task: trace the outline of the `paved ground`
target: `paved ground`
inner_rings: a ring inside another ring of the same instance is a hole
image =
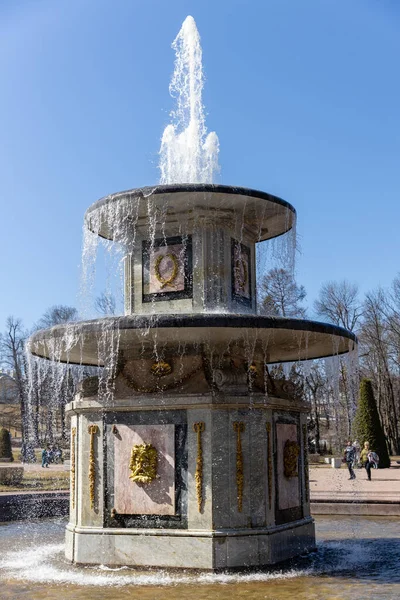
[[[393,466],[389,469],[372,469],[372,482],[368,481],[365,469],[356,469],[356,480],[350,481],[348,471],[344,465],[339,469],[334,469],[329,466],[310,467],[310,497],[312,502],[393,502],[400,503],[400,465],[392,461]],[[49,476],[51,472],[69,471],[69,461],[61,465],[51,464],[46,472]],[[26,472],[44,471],[39,463],[34,464],[25,464],[24,468]],[[16,466],[20,464],[14,462],[8,466]],[[1,465],[6,466],[7,462]]]
[[[392,462],[393,466],[389,469],[373,469],[371,472],[372,481],[368,481],[365,469],[356,469],[356,480],[349,480],[349,473],[345,466],[339,469],[334,469],[330,467],[310,467],[310,495],[311,501],[317,502],[322,501],[338,502],[342,501],[363,502],[388,502],[388,501],[400,503],[400,465]]]

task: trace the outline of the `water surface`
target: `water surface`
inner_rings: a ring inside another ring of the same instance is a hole
[[[0,525],[0,586],[2,599],[97,599],[124,598],[146,600],[170,600],[178,598],[228,600],[235,598],[250,600],[285,600],[289,598],[299,600],[370,600],[392,600],[400,598],[400,519],[386,518],[332,517],[318,517],[316,521],[319,552],[296,560],[289,565],[267,571],[247,573],[203,574],[157,570],[108,569],[104,567],[75,567],[66,562],[63,555],[64,520],[45,520],[29,523],[25,522]]]

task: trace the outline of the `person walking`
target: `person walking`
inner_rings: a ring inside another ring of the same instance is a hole
[[[355,440],[353,443],[353,447],[355,448],[355,465],[358,467],[360,467],[360,461],[361,447],[359,442],[357,441],[359,440]]]
[[[50,447],[48,444],[47,447],[42,450],[42,468],[49,468],[49,459]]]
[[[354,465],[356,453],[356,450],[352,444],[351,440],[348,440],[346,448],[344,450],[344,456],[343,460],[347,465],[349,471],[350,477],[349,479],[352,480],[356,478],[356,476],[354,472]]]
[[[369,442],[365,442],[363,448],[361,452],[360,459],[363,467],[365,467],[367,474],[368,480],[371,481],[371,470],[374,466],[375,462],[373,459],[373,454],[374,454],[370,448]]]

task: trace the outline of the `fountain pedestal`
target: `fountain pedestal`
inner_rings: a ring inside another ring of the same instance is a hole
[[[67,558],[76,563],[139,566],[175,567],[212,570],[237,567],[269,565],[315,548],[314,525],[310,515],[306,442],[306,414],[308,409],[290,382],[270,380],[270,394],[248,393],[246,371],[239,366],[217,374],[213,391],[207,391],[207,375],[202,366],[186,381],[180,395],[166,394],[160,397],[132,392],[125,373],[118,375],[116,395],[111,406],[101,407],[95,397],[81,396],[69,406],[75,448],[72,455],[78,458],[72,468],[76,483],[72,492],[70,518],[67,530]],[[157,454],[156,477],[149,473],[148,455],[142,463],[136,455],[132,461],[132,450],[143,445],[152,446]]]

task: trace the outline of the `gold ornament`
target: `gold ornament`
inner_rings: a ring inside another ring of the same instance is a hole
[[[95,480],[96,476],[95,471],[95,464],[94,441],[94,436],[98,433],[99,429],[97,425],[88,425],[88,432],[90,435],[89,465],[89,471],[88,475],[89,483],[89,489],[90,505],[92,509],[94,508],[95,498]]]
[[[175,280],[178,275],[179,269],[179,263],[177,258],[174,253],[169,253],[165,254],[160,254],[156,259],[154,267],[154,273],[156,278],[161,285],[161,289],[167,286],[172,286]],[[168,278],[161,275],[160,269],[162,261],[168,257],[173,263],[173,267],[172,274]]]
[[[75,446],[77,427],[72,427],[71,432],[71,463],[70,476],[71,498],[71,504],[73,510],[75,507],[75,475],[76,459]]]
[[[198,507],[198,511],[202,513],[203,493],[202,495],[203,481],[203,458],[202,445],[201,434],[205,429],[205,423],[203,422],[193,423],[193,428],[197,435],[197,456],[195,478],[196,484],[196,488]]]
[[[150,369],[152,374],[158,377],[162,377],[171,373],[172,371],[172,367],[169,363],[161,361],[152,364],[151,369]]]
[[[191,378],[197,373],[203,369],[203,364],[200,365],[182,377],[167,384],[163,385],[157,385],[150,387],[139,386],[135,381],[129,374],[124,372],[124,368],[121,369],[120,373],[127,385],[139,393],[157,393],[162,392],[173,389],[183,384]]]
[[[268,480],[268,494],[269,508],[271,511],[272,505],[272,456],[271,423],[266,421],[267,441],[267,458]]]
[[[284,455],[283,459],[284,463],[284,473],[285,477],[290,478],[298,476],[298,459],[300,452],[300,448],[299,444],[295,441],[287,440],[284,447]]]
[[[307,503],[309,499],[309,475],[308,460],[308,456],[307,429],[307,425],[303,423],[303,441],[304,463],[304,472],[305,494],[305,499]]]
[[[245,292],[245,288],[248,280],[248,273],[247,264],[243,257],[239,256],[235,262],[235,281],[238,288],[241,292]]]
[[[133,482],[142,483],[146,484],[150,483],[156,478],[157,474],[158,454],[156,448],[151,444],[142,444],[133,446],[131,453],[130,465],[129,466],[131,473],[129,477]]]
[[[243,457],[241,441],[241,434],[244,430],[245,426],[244,422],[233,422],[233,428],[237,435],[236,462],[236,472],[237,494],[238,511],[242,513],[243,489],[244,484],[243,465]]]

